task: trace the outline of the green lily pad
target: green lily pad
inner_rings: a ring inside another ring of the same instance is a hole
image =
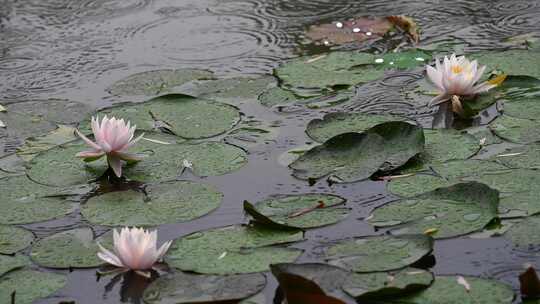
[[[361,274],[354,273],[344,283],[342,287],[345,292],[356,299],[378,299],[395,298],[407,294],[428,288],[434,282],[434,277],[433,273],[422,269],[410,268],[406,268],[393,272],[380,272]]]
[[[435,173],[424,172],[394,179],[387,183],[387,190],[393,194],[404,197],[410,197],[434,190],[438,188],[445,187],[458,183],[463,180],[469,180],[474,181],[478,180],[480,176],[505,173],[509,172],[508,167],[498,163],[489,161],[468,159],[470,160],[458,160],[432,165],[431,168]],[[502,191],[502,190],[495,187],[495,189]]]
[[[321,119],[315,119],[310,121],[306,129],[306,132],[309,137],[318,142],[324,142],[333,137],[340,134],[352,132],[361,133],[369,129],[378,124],[391,121],[402,120],[404,119],[397,116],[387,115],[380,115],[361,113],[355,113],[338,112],[327,114]]]
[[[220,79],[196,83],[194,87],[183,91],[186,94],[219,101],[237,103],[244,101],[248,101],[257,100],[258,96],[267,89],[276,85],[276,79],[272,76],[266,75],[258,78],[250,77],[243,77]]]
[[[540,143],[539,143],[509,148],[502,152],[489,159],[500,163],[510,168],[519,169],[540,169]]]
[[[13,271],[0,277],[0,302],[5,303],[30,304],[39,299],[47,297],[53,294],[58,290],[62,288],[66,285],[67,280],[65,275],[22,269],[21,270]],[[12,294],[15,293],[15,302],[12,302]]]
[[[29,260],[26,256],[20,255],[11,256],[7,255],[0,255],[0,277],[9,272],[16,269],[21,268],[30,264]]]
[[[284,105],[289,104],[295,102],[299,99],[293,92],[279,87],[274,87],[265,91],[259,95],[258,99],[260,103],[264,106],[268,107],[272,107],[278,105]]]
[[[498,136],[511,142],[525,144],[536,142],[540,141],[540,124],[535,120],[516,118],[506,115],[502,115],[489,124],[490,129]]]
[[[516,118],[532,120],[538,120],[540,115],[540,97],[536,97],[534,98],[523,98],[518,101],[508,102],[504,103],[503,111],[505,116],[506,115]]]
[[[255,226],[229,226],[190,234],[176,240],[169,250],[165,258],[168,265],[186,271],[192,271],[200,273],[219,274],[250,273],[267,271],[270,264],[291,262],[297,259],[302,252],[302,250],[271,246],[270,245],[287,243],[302,240],[304,234],[300,231],[287,231],[273,230]]]
[[[384,303],[407,304],[445,304],[449,303],[472,304],[482,303],[499,304],[508,304],[513,303],[514,293],[511,287],[505,284],[496,281],[472,277],[464,277],[470,286],[470,290],[468,290],[462,285],[458,283],[456,276],[436,276],[434,282],[431,287],[417,293],[412,294],[408,296],[395,299],[389,299]]]
[[[504,237],[511,240],[516,246],[521,247],[525,249],[530,249],[531,247],[540,246],[540,216],[530,216],[515,224],[510,227],[508,231],[504,235]]]
[[[104,263],[97,256],[99,249],[94,238],[94,232],[89,228],[79,228],[57,233],[39,240],[32,246],[30,256],[35,263],[43,267],[56,268],[83,268],[96,267]],[[112,242],[112,238],[106,241],[103,239],[99,242],[106,247]]]
[[[396,121],[379,124],[363,133],[347,133],[336,136],[319,146],[314,147],[288,166],[294,170],[293,175],[301,179],[317,179],[329,175],[333,181],[342,182],[353,182],[366,179],[379,170],[388,171],[396,168],[404,164],[411,158],[424,150],[424,138],[422,129],[409,123]]]
[[[472,135],[462,132],[450,129],[438,129],[434,130],[424,130],[425,138],[425,152],[422,154],[429,163],[440,163],[452,160],[462,160],[467,159],[475,154],[479,151],[480,147],[479,141]]]
[[[85,219],[95,224],[110,226],[156,226],[162,224],[188,221],[202,216],[212,211],[218,207],[222,199],[223,195],[213,187],[208,185],[189,181],[175,181],[146,187],[147,197],[141,192],[131,190],[107,193],[90,198],[81,208],[81,212]]]
[[[143,297],[144,302],[150,304],[159,304],[204,303],[228,301],[239,301],[255,294],[264,288],[266,284],[266,279],[264,275],[260,274],[245,274],[222,276],[203,275],[191,274],[180,272],[173,272],[160,277],[156,281],[152,282],[144,292]]]
[[[436,238],[447,238],[466,234],[480,230],[497,217],[499,198],[499,192],[483,184],[472,182],[458,184],[445,188],[440,188],[430,192],[422,194],[416,197],[388,204],[374,210],[368,222],[376,227],[396,227],[390,232],[397,234],[423,233],[429,230],[435,231],[432,235]]]
[[[26,140],[24,145],[17,149],[17,155],[25,161],[30,161],[35,155],[39,153],[50,149],[58,145],[64,144],[72,141],[77,139],[77,137],[74,132],[75,132],[75,128],[63,125],[59,125],[58,128],[43,136],[39,137],[33,137]]]
[[[55,124],[40,118],[14,112],[12,113],[4,112],[0,112],[0,120],[6,126],[1,128],[0,129],[0,157],[2,157],[15,152],[17,147],[23,144],[25,139],[32,136],[41,136],[57,128]]]
[[[31,244],[34,239],[33,233],[25,229],[17,227],[4,225],[0,225],[0,254],[13,254],[27,247]]]
[[[189,69],[178,69],[176,70],[161,70],[149,71],[135,74],[127,77],[114,83],[108,90],[110,94],[123,96],[145,95],[149,96],[158,95],[170,91],[174,88],[194,80],[198,80],[213,79],[213,73],[205,70]]]
[[[184,160],[192,162],[194,175],[203,176],[212,176],[221,175],[240,169],[247,161],[246,153],[241,149],[231,145],[215,142],[205,142],[198,144],[176,144],[170,141],[166,144],[141,140],[138,144],[131,148],[130,152],[139,154],[144,157],[142,161],[124,166],[123,175],[133,180],[148,182],[174,179],[180,175],[184,168]],[[105,158],[92,162],[85,162],[75,156],[79,151],[89,150],[81,140],[59,146],[39,154],[31,160],[27,173],[32,179],[45,184],[61,186],[62,185],[74,185],[83,184],[98,178],[106,171],[108,166]],[[157,138],[152,134],[148,134],[146,138]],[[51,170],[55,170],[58,174],[50,174]]]
[[[252,215],[256,222],[263,224],[261,217],[273,224],[291,228],[298,228],[303,229],[314,228],[333,224],[343,219],[348,216],[350,209],[343,206],[346,200],[338,196],[326,194],[304,194],[300,195],[276,195],[255,204],[254,206],[248,203],[248,209],[244,204],[244,209],[248,214]]]
[[[35,117],[47,121],[59,124],[71,124],[76,123],[84,119],[92,110],[92,108],[85,104],[73,101],[60,99],[49,99],[45,100],[32,100],[14,103],[6,106],[8,113],[17,113],[22,115]]]
[[[330,264],[355,272],[361,272],[388,271],[402,268],[412,264],[431,253],[433,249],[433,239],[425,235],[412,235],[390,236],[385,235],[383,236],[349,239],[339,241],[325,249],[325,258]]]
[[[509,50],[501,52],[490,52],[474,54],[470,55],[472,59],[476,59],[480,63],[487,66],[486,71],[490,72],[495,71],[509,75],[532,76],[530,77],[540,78],[540,65],[539,61],[540,55],[536,52],[525,50]]]
[[[138,104],[124,104],[102,110],[97,113],[98,116],[107,115],[128,120],[140,130],[153,130],[157,128],[163,128],[176,135],[188,139],[196,139],[212,137],[223,133],[233,128],[240,120],[240,115],[239,111],[236,107],[223,103],[196,98],[187,95],[179,94],[168,94],[151,99],[146,102]],[[83,133],[91,133],[90,124],[90,117],[81,124],[80,128]]]
[[[326,90],[331,90],[336,87],[341,86],[355,85],[375,80],[383,76],[386,69],[401,69],[410,68],[424,64],[422,61],[432,57],[421,51],[414,50],[398,53],[389,53],[383,56],[379,56],[367,53],[355,52],[333,52],[326,54],[313,57],[301,57],[293,59],[274,70],[274,74],[281,80],[283,87],[291,90],[299,96],[313,96],[315,92],[321,93]],[[416,59],[421,57],[423,60]]]

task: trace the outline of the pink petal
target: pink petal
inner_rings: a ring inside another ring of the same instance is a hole
[[[112,154],[108,154],[107,157],[109,165],[110,166],[117,177],[121,177],[122,173],[122,162],[120,158],[116,155]]]
[[[129,142],[126,146],[121,149],[124,150],[128,149],[138,142],[138,141],[142,139],[144,135],[144,133],[142,134],[133,140]]]
[[[96,150],[102,150],[102,148],[97,144],[91,140],[81,133],[76,129],[75,131],[78,136],[87,144]]]

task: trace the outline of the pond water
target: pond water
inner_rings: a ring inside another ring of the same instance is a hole
[[[0,103],[5,106],[35,100],[58,99],[76,101],[96,110],[122,102],[137,102],[148,100],[148,96],[119,96],[108,93],[112,83],[137,73],[155,70],[189,68],[211,70],[217,78],[271,76],[274,69],[288,59],[304,55],[320,55],[332,48],[307,42],[305,31],[311,25],[340,21],[359,16],[406,15],[414,19],[421,29],[420,45],[427,48],[448,42],[466,53],[520,48],[519,37],[540,37],[540,2],[533,0],[507,1],[459,0],[455,1],[381,0],[359,1],[331,0],[121,0],[0,0]],[[197,231],[247,222],[242,201],[258,202],[274,194],[330,193],[347,199],[347,206],[353,209],[346,219],[336,224],[306,232],[304,241],[293,246],[306,250],[298,262],[320,262],[320,243],[350,237],[382,234],[365,220],[375,208],[398,198],[386,191],[386,182],[373,180],[331,185],[323,179],[312,185],[291,175],[291,169],[279,162],[290,149],[315,143],[305,133],[306,126],[312,120],[335,110],[358,111],[377,114],[390,113],[415,118],[423,124],[431,124],[433,109],[409,104],[400,97],[400,88],[422,78],[422,69],[412,71],[388,73],[380,80],[357,86],[348,101],[333,107],[310,109],[300,106],[268,108],[258,103],[256,95],[229,102],[240,108],[243,121],[254,120],[270,127],[277,136],[248,147],[248,163],[239,170],[223,175],[202,178],[188,172],[182,178],[214,185],[224,196],[220,207],[209,214],[189,222],[158,226],[160,241],[175,239]],[[506,238],[473,238],[465,236],[435,241],[435,263],[432,269],[436,275],[457,274],[496,279],[519,289],[518,276],[524,263],[540,264],[537,250],[517,250]],[[105,303],[142,303],[141,295],[146,285],[144,279],[133,277],[96,277],[96,268],[67,270],[45,270],[67,274],[67,285],[51,296],[36,302],[41,304],[72,303],[84,304]],[[66,217],[24,226],[40,238],[62,231],[91,225],[77,210]],[[395,44],[383,41],[351,47],[379,54],[389,51]],[[2,156],[7,157],[22,143],[22,139],[12,140],[8,134],[1,137]],[[278,282],[268,273],[264,297],[267,303],[273,303]],[[491,112],[475,123],[488,123],[496,114]],[[96,234],[104,233],[107,228],[94,225]],[[72,115],[57,108],[59,116]]]

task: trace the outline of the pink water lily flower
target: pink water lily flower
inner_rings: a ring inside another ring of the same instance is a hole
[[[479,93],[485,92],[497,85],[488,82],[484,82],[480,84],[476,84],[480,79],[485,70],[485,66],[478,67],[477,60],[470,61],[463,56],[457,57],[454,53],[449,58],[445,56],[442,63],[437,59],[435,68],[431,66],[426,66],[427,75],[431,82],[436,86],[439,91],[439,95],[432,99],[429,105],[431,107],[451,100],[452,96],[473,96]]]
[[[106,249],[98,243],[100,250],[97,255],[102,260],[107,263],[126,270],[133,270],[144,275],[144,271],[152,269],[159,260],[161,260],[171,245],[172,241],[165,242],[158,250],[157,245],[157,230],[150,232],[142,228],[134,228],[123,227],[119,234],[116,228],[113,232],[113,236],[114,248],[113,252]]]
[[[133,139],[136,126],[130,126],[130,122],[125,123],[123,119],[118,119],[114,117],[110,118],[104,116],[100,123],[99,117],[92,117],[91,122],[91,127],[95,138],[95,142],[91,140],[77,130],[76,131],[77,135],[83,139],[93,150],[78,153],[77,156],[85,159],[85,161],[92,161],[100,158],[106,154],[109,165],[112,169],[117,177],[122,176],[122,160],[129,161],[138,161],[142,159],[139,156],[126,152],[133,145],[142,138],[143,135]]]

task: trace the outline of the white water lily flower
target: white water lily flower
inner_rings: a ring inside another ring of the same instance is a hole
[[[435,68],[431,66],[426,66],[427,75],[431,81],[439,90],[439,95],[432,99],[428,106],[434,106],[450,100],[452,96],[473,96],[479,93],[487,91],[497,85],[488,82],[484,82],[480,84],[476,84],[480,79],[485,70],[485,66],[478,67],[477,60],[470,61],[463,56],[457,57],[453,53],[449,59],[446,55],[441,63],[438,59]]]
[[[132,227],[134,228],[123,227],[119,234],[116,229],[113,232],[114,248],[113,252],[106,249],[98,243],[101,252],[97,254],[99,258],[107,263],[126,270],[142,271],[152,269],[155,264],[163,257],[171,245],[172,241],[166,242],[157,250],[157,230],[150,232],[141,228]]]
[[[100,123],[99,117],[92,117],[91,121],[91,125],[95,140],[95,142],[91,140],[76,130],[77,135],[83,139],[93,150],[78,153],[77,156],[85,159],[85,161],[92,161],[100,158],[106,154],[109,165],[112,169],[117,177],[122,176],[122,160],[129,161],[138,161],[142,159],[138,156],[125,151],[142,138],[143,135],[133,139],[136,126],[130,126],[130,122],[125,123],[123,119],[118,119],[114,117],[110,118],[104,116]]]

